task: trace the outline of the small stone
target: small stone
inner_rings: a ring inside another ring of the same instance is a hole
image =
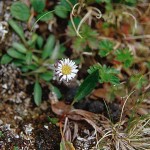
[[[48,129],[50,128],[46,125],[44,125],[44,128]]]
[[[29,135],[31,134],[33,129],[34,129],[32,126],[32,124],[27,124],[29,125],[25,125],[25,132],[28,136]]]
[[[3,87],[1,88],[7,89],[8,88],[7,84],[5,84],[1,86]]]
[[[1,121],[0,119],[0,125],[4,124],[3,123],[2,119]]]

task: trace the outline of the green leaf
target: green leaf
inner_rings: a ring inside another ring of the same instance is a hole
[[[21,59],[24,60],[25,59],[25,55],[24,55],[16,50],[12,48],[10,48],[10,50],[9,48],[7,52],[8,54],[8,55],[12,57],[17,59]]]
[[[74,29],[71,21],[69,21],[67,31],[67,35],[71,37],[76,37],[77,35]],[[76,27],[78,26],[82,18],[76,17],[74,17],[73,20]]]
[[[101,66],[100,64],[96,64],[92,66],[88,69],[88,71],[90,74],[94,72],[95,70],[99,70],[99,76],[100,80],[99,78],[100,83],[109,82],[112,84],[116,85],[119,84],[119,77],[118,79],[117,75],[119,72],[119,71],[113,68],[107,67],[105,66],[107,65]]]
[[[19,147],[18,146],[14,146],[13,149],[14,150],[19,150]]]
[[[58,99],[62,97],[62,95],[59,89],[55,86],[51,85],[51,91],[53,91],[56,95]]]
[[[64,6],[60,5],[57,5],[55,8],[55,14],[61,18],[65,19],[66,18],[67,18],[69,10]]]
[[[136,0],[125,0],[125,4],[131,6],[135,6],[136,5],[138,1]]]
[[[30,15],[30,11],[28,7],[25,3],[21,2],[14,2],[11,7],[10,10],[13,17],[19,20],[23,21],[27,21],[29,19]]]
[[[147,77],[140,74],[134,74],[136,75],[132,75],[130,78],[130,84],[134,85],[137,90],[138,88],[138,90],[145,86],[148,82],[148,79],[146,78]]]
[[[28,51],[26,55],[26,62],[29,66],[32,62],[32,52],[30,51]]]
[[[87,71],[89,74],[92,74],[94,71],[99,70],[103,67],[98,63],[90,67]]]
[[[148,67],[149,70],[150,68],[150,61],[149,61],[147,62],[146,63],[147,68]]]
[[[95,87],[98,82],[99,78],[99,71],[97,70],[92,73],[93,74],[88,75],[88,76],[83,82],[80,86],[75,96],[75,98],[74,102],[80,101],[80,100],[92,92],[92,91]]]
[[[32,58],[38,65],[40,63],[40,59],[35,55],[33,53]]]
[[[54,124],[58,123],[59,119],[57,118],[52,118],[48,116],[48,121],[52,123],[53,124]]]
[[[76,5],[74,4],[78,3],[78,0],[69,0],[72,5]],[[68,2],[65,0],[61,0],[66,3],[70,6]]]
[[[40,74],[40,78],[46,81],[48,81],[52,80],[53,76],[53,72],[50,71]]]
[[[111,3],[111,0],[96,0],[97,3],[105,3],[103,2],[107,3]]]
[[[66,149],[65,142],[61,142],[60,145],[60,150],[65,150]]]
[[[33,75],[43,73],[47,71],[47,69],[45,67],[41,66],[38,68],[33,70],[33,71],[26,73],[26,75]]]
[[[8,22],[9,24],[12,28],[19,36],[24,42],[26,42],[25,39],[23,29],[13,20],[9,20]]]
[[[75,150],[75,149],[72,143],[68,141],[62,141],[60,144],[60,150],[66,150],[66,148],[69,150]]]
[[[116,56],[116,60],[120,61],[121,62],[122,62],[124,67],[127,68],[131,66],[133,62],[133,54],[132,56],[131,51],[128,50],[130,49],[120,49],[122,50],[117,50],[115,54]]]
[[[27,72],[31,70],[32,71],[36,70],[36,69],[39,67],[33,64],[29,65],[22,65],[21,68],[22,72]]]
[[[11,62],[13,58],[8,55],[9,54],[4,54],[1,59],[1,64],[7,64]]]
[[[65,57],[64,52],[66,51],[66,47],[64,47],[63,43],[61,46],[60,44],[59,52],[57,56],[57,59],[61,59]]]
[[[35,26],[42,18],[48,16],[46,15],[50,14],[56,10],[51,10],[53,11],[49,11],[45,13],[35,21],[31,29],[32,32]]]
[[[60,0],[60,5],[65,7],[70,11],[71,11],[71,7],[69,3],[65,0]],[[75,5],[77,2],[78,1],[72,0],[68,1],[73,5]]]
[[[35,32],[33,35],[32,33],[32,38],[28,41],[28,45],[31,47],[34,47],[37,40],[38,36]]]
[[[77,51],[81,51],[80,52],[85,50],[85,49],[87,45],[87,40],[84,38],[77,37],[75,40],[73,40],[72,48]]]
[[[43,45],[44,39],[43,40],[42,36],[38,36],[36,43],[38,48],[41,49]]]
[[[48,21],[53,19],[53,17],[54,17],[52,12],[46,12],[48,11],[41,13],[37,16],[37,19],[40,19],[40,21]]]
[[[113,7],[112,2],[111,3],[107,3],[105,9],[106,7],[106,11],[110,11],[108,12],[113,11]]]
[[[27,52],[27,50],[24,45],[20,43],[14,42],[12,45],[12,47],[18,51],[18,52],[25,53]]]
[[[36,80],[34,87],[34,101],[37,106],[39,106],[41,104],[42,98],[42,89],[40,83],[37,81]]]
[[[17,67],[18,67],[22,68],[20,67],[24,66],[25,61],[20,59],[14,59],[12,63]]]
[[[75,35],[75,36],[74,40],[73,41],[72,48],[77,51],[83,51],[87,46],[92,49],[97,49],[98,47],[99,42],[97,38],[98,34],[96,30],[91,29],[89,26],[84,24],[84,26],[83,24],[80,30],[80,33],[83,38],[81,38],[77,36],[76,35],[73,30],[74,30],[73,27],[70,26],[68,29],[67,34],[72,37]]]
[[[44,10],[45,6],[45,0],[31,0],[31,3],[33,7],[36,12],[40,13]]]
[[[101,42],[100,40],[99,47],[99,55],[102,57],[104,57],[108,55],[113,49],[113,45],[114,45],[111,41],[107,40],[102,40]]]
[[[52,54],[55,43],[55,36],[54,35],[50,35],[46,42],[45,47],[44,45],[44,49],[42,53],[42,58],[45,59],[51,56],[51,54]]]
[[[100,70],[100,79],[101,77],[100,82],[104,83],[102,82],[110,82],[110,83],[115,85],[118,84],[119,84],[119,78],[116,76],[119,72],[113,68],[108,67],[107,68],[105,64]]]

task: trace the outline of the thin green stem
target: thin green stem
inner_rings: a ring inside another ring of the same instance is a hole
[[[37,19],[34,23],[31,29],[31,33],[33,30],[33,29],[37,23],[38,22],[39,22],[41,18],[42,18],[48,14],[54,12],[56,10],[51,10],[53,11],[50,11],[46,13]]]

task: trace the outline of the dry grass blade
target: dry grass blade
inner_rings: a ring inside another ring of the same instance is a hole
[[[122,117],[123,113],[125,105],[126,105],[126,103],[131,95],[135,92],[135,90],[131,92],[126,99],[123,105],[120,117],[120,121],[119,121],[121,125]]]
[[[97,115],[93,113],[86,111],[78,109],[74,109],[73,107],[69,107],[69,106],[62,102],[52,102],[52,109],[55,113],[59,115],[66,116],[65,121],[63,133],[64,137],[71,142],[73,138],[74,140],[78,133],[78,126],[75,125],[75,128],[73,137],[72,139],[71,134],[69,126],[69,119],[76,121],[80,121],[83,120],[85,121],[92,126],[95,130],[95,136],[98,132],[100,136],[100,137],[97,142],[96,147],[98,149],[101,147],[108,147],[108,149],[113,149],[111,148],[118,150],[147,150],[150,146],[150,134],[149,130],[150,126],[150,116],[146,115],[141,117],[135,118],[132,121],[128,120],[123,120],[122,122],[122,118],[125,106],[129,97],[136,91],[132,91],[127,97],[123,105],[119,123],[114,124],[108,119],[102,115]],[[127,125],[128,122],[128,127]]]
[[[146,116],[143,120],[142,116],[141,118],[138,118],[139,120],[137,121],[137,117],[135,120],[133,120],[134,125],[128,126],[130,127],[130,131],[129,129],[128,131],[125,125],[126,123],[125,121],[114,125],[110,124],[112,125],[108,128],[105,128],[105,130],[103,130],[105,133],[100,139],[97,143],[96,147],[98,148],[101,147],[102,143],[110,143],[109,146],[110,150],[111,148],[115,148],[117,150],[149,150],[150,144],[150,133],[146,131],[148,130],[149,131],[150,126],[149,122],[150,120],[150,116]]]

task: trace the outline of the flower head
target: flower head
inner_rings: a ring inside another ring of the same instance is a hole
[[[73,79],[76,75],[78,71],[77,66],[75,64],[75,62],[74,62],[68,58],[69,59],[64,59],[60,60],[57,62],[56,63],[54,66],[54,72],[57,79],[57,80],[65,82],[68,82]]]

